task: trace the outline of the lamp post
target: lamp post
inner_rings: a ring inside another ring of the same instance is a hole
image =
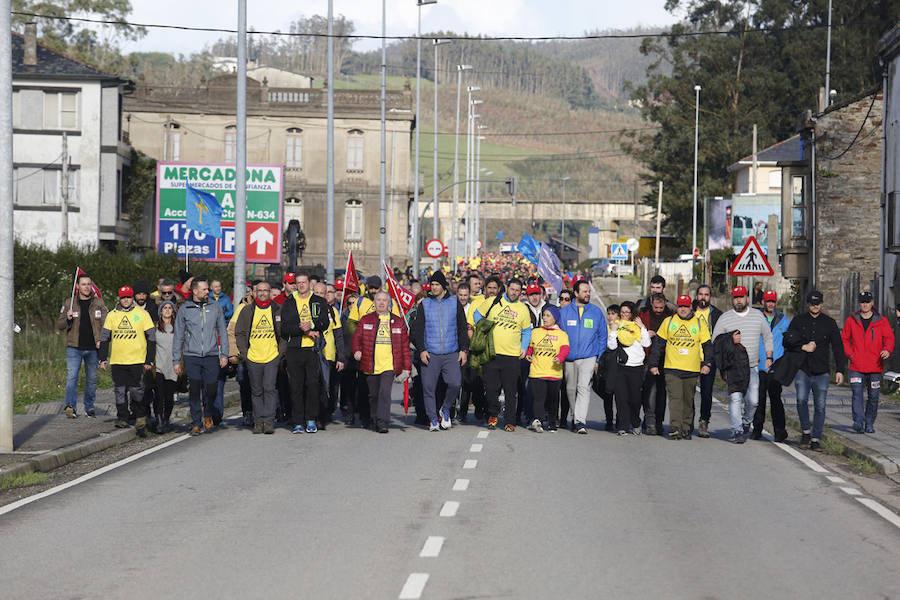
[[[380,193],[379,228],[379,272],[384,270],[387,258],[386,231],[387,208],[386,203],[386,0],[382,0],[382,23],[381,58],[381,89],[380,100],[381,116],[380,139],[380,176],[379,189]],[[386,280],[387,272],[382,272],[383,280]]]
[[[482,249],[486,248],[486,238],[487,240],[486,231],[486,226],[487,218],[486,205],[485,207],[485,214],[483,219],[479,218],[480,223],[482,228]],[[493,175],[493,171],[482,169],[486,177]]]
[[[565,247],[565,227],[566,205],[566,184],[570,177],[562,177],[561,180],[563,188],[562,201],[562,208],[561,229],[560,233],[561,235],[561,239],[560,254],[562,255],[564,251]]]
[[[414,215],[412,231],[413,272],[417,278],[419,275],[420,258],[419,221],[419,181],[420,159],[420,134],[421,90],[421,6],[431,4],[435,4],[438,0],[417,0],[417,51],[416,74],[416,119],[414,173],[414,186],[413,211]]]
[[[698,172],[698,149],[699,117],[699,101],[701,85],[694,85],[695,95],[695,117],[694,162],[693,187],[693,235],[691,252],[692,258],[692,265],[696,264],[696,259],[694,255],[694,251],[697,247],[697,224]]]
[[[458,181],[458,162],[460,106],[461,94],[461,80],[463,71],[474,69],[471,65],[458,64],[457,67],[457,94],[456,119],[454,161],[453,182]],[[458,271],[458,266],[456,262],[458,229],[458,188],[454,186],[452,206],[451,223],[450,233],[451,239],[450,250],[454,273]]]
[[[475,171],[477,175],[475,183],[474,214],[472,233],[472,246],[474,255],[478,254],[477,242],[479,229],[480,217],[480,180],[481,176],[480,159],[480,149],[481,143],[486,137],[479,134],[476,138],[476,148]],[[481,130],[485,126],[479,125],[477,129]],[[484,244],[484,239],[481,243]]]
[[[466,220],[465,237],[465,255],[469,258],[472,254],[471,225],[472,217],[472,203],[474,186],[473,181],[475,179],[474,164],[474,154],[475,146],[474,135],[475,107],[483,102],[472,98],[472,93],[482,90],[479,86],[470,86],[467,88],[468,98],[467,141],[466,164],[466,175],[465,200],[466,204],[465,215]]]
[[[438,46],[447,43],[451,43],[451,40],[433,39],[434,61],[434,70],[433,74],[434,84],[434,108],[433,139],[433,174],[432,239],[440,239],[439,222],[439,210],[438,191],[439,187],[438,166],[438,53]],[[433,260],[433,268],[437,270],[439,263],[439,258]]]

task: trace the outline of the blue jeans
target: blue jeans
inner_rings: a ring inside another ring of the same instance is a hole
[[[852,414],[854,426],[867,429],[872,429],[877,415],[880,391],[881,373],[862,373],[850,370],[849,377],[852,399]],[[864,403],[863,394],[864,388],[867,393],[867,399]]]
[[[189,383],[190,410],[192,426],[199,427],[202,423],[203,417],[212,417],[215,410],[215,403],[218,387],[218,378],[220,371],[219,360],[217,356],[207,356],[203,357],[191,356],[184,356],[184,367]]]
[[[826,407],[827,392],[829,384],[829,374],[825,373],[818,375],[809,375],[800,369],[795,376],[794,382],[796,392],[797,410],[802,432],[806,434],[811,433],[811,439],[817,441],[821,439],[824,426]],[[812,389],[814,400],[814,413],[812,429],[810,429],[808,402],[810,389]]]
[[[731,428],[733,432],[742,434],[745,428],[749,427],[753,420],[758,403],[759,395],[759,376],[758,367],[750,367],[750,373],[749,386],[746,393],[735,392],[730,394],[729,412]]]
[[[85,412],[95,409],[94,408],[97,382],[98,356],[97,350],[82,350],[72,347],[66,347],[67,374],[65,403],[75,409],[77,401],[77,386],[81,363],[84,362],[85,380],[86,378],[83,402]]]

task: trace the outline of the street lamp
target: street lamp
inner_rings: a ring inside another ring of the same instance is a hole
[[[420,158],[420,135],[419,116],[421,112],[420,96],[421,92],[421,6],[431,4],[435,4],[438,0],[417,0],[417,51],[416,74],[416,129],[414,171],[414,197],[413,201],[414,213],[412,237],[413,243],[413,271],[418,278],[419,274],[419,260],[421,251],[419,241],[419,180]]]
[[[478,255],[477,243],[480,218],[480,180],[481,176],[480,159],[480,150],[481,142],[485,139],[485,136],[480,135],[476,137],[476,152],[475,167],[477,175],[475,183],[474,212],[474,216],[472,232],[472,242],[473,254]],[[478,129],[486,128],[486,126],[479,125]],[[484,240],[481,241],[484,245]]]
[[[471,65],[457,64],[457,94],[456,119],[453,183],[458,182],[458,165],[459,131],[461,88],[462,71],[474,69]],[[452,210],[451,219],[451,260],[454,266],[454,273],[458,271],[458,266],[456,262],[458,229],[458,186],[454,185],[453,192]]]
[[[482,90],[479,86],[470,86],[467,88],[468,98],[467,143],[466,157],[465,196],[466,208],[465,212],[466,218],[465,241],[465,253],[468,258],[472,255],[472,204],[474,185],[473,180],[475,179],[474,164],[475,141],[474,140],[474,107],[483,103],[483,100],[472,99],[472,93]]]
[[[434,108],[433,139],[433,188],[432,211],[433,215],[432,224],[432,239],[440,239],[439,224],[439,203],[437,198],[439,189],[438,162],[438,49],[439,45],[451,43],[451,40],[433,39],[434,61],[434,70],[433,74],[434,84]],[[433,262],[434,269],[438,268],[440,258],[435,258]]]
[[[692,266],[697,262],[693,252],[697,247],[697,214],[698,192],[698,144],[699,122],[699,100],[701,85],[695,85],[694,88],[696,97],[695,100],[695,123],[694,166],[693,189],[693,239],[691,252],[692,258]]]
[[[482,243],[483,245],[482,250],[486,247],[487,236],[486,235],[486,226],[487,218],[486,205],[485,207],[485,214],[483,219],[479,218],[482,230]],[[493,171],[487,170],[486,168],[480,169],[487,178],[493,175]]]
[[[565,248],[565,227],[566,205],[566,183],[571,177],[562,177],[561,180],[563,189],[562,200],[561,236],[560,254],[563,255]]]

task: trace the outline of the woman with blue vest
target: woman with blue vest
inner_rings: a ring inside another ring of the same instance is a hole
[[[449,294],[447,281],[442,271],[437,271],[430,276],[430,295],[422,300],[417,310],[416,318],[411,321],[411,337],[422,365],[421,374],[424,402],[430,431],[451,428],[450,408],[457,398],[461,385],[461,367],[466,362],[469,343],[468,330],[464,309],[455,296]],[[439,379],[444,379],[445,390],[439,415],[436,406],[436,392]]]

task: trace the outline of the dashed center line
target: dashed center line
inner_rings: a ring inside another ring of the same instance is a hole
[[[860,496],[862,495],[860,491],[854,488],[846,487],[840,487],[841,490],[849,495],[854,496]]]
[[[470,452],[477,453],[477,452],[481,452],[483,448],[483,444],[479,443],[473,443],[470,447]]]
[[[845,484],[846,482],[845,480],[839,477],[835,476],[827,476],[827,479],[833,483],[840,484]]]
[[[463,469],[475,469],[477,466],[478,461],[475,459],[468,459],[464,461]]]
[[[819,473],[828,473],[828,470],[823,467],[816,462],[806,456],[793,448],[783,443],[774,443],[774,445],[792,456],[804,464],[812,470]]]
[[[399,600],[415,600],[419,599],[429,578],[429,574],[425,573],[411,573],[408,577],[399,595]]]
[[[465,491],[468,489],[470,481],[469,479],[456,479],[453,486],[452,491]]]
[[[477,437],[479,439],[485,439],[489,436],[489,431],[482,431],[478,432]]]
[[[458,510],[460,505],[459,501],[445,501],[443,505],[439,514],[440,517],[452,517],[456,516]]]
[[[445,538],[441,536],[429,536],[425,542],[419,556],[423,558],[434,558],[438,557],[442,548]]]

